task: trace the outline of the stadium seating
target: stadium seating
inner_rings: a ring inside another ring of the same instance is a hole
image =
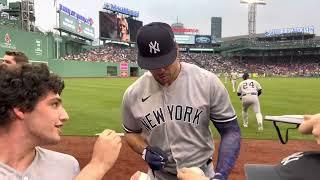
[[[247,58],[240,60],[239,58],[231,57],[223,57],[223,56],[211,53],[200,53],[180,52],[179,57],[181,61],[192,63],[218,74],[235,70],[239,72],[248,72],[257,73],[264,76],[319,76],[320,68],[319,64],[320,60],[318,56],[295,56],[293,59],[289,56],[275,58],[269,57],[267,62],[260,59],[252,58]],[[106,44],[106,45],[78,54],[72,54],[64,57],[61,59],[67,60],[92,61],[113,62],[117,63],[121,62],[136,63],[137,55],[137,49],[122,45],[116,44]]]

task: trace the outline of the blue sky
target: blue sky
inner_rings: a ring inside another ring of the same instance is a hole
[[[99,33],[98,28],[99,21],[98,16],[98,11],[102,9],[103,4],[106,2],[141,12],[139,18],[144,24],[155,21],[162,21],[171,24],[177,21],[177,17],[182,24],[187,28],[195,28],[199,29],[201,34],[210,34],[210,18],[214,16],[222,17],[222,36],[224,37],[247,34],[248,28],[247,21],[247,5],[240,4],[240,0],[110,0],[106,1],[100,0],[57,0],[57,2],[62,4],[79,13],[87,17],[92,17],[94,20],[95,33],[97,38]],[[266,0],[267,6],[258,6],[257,23],[257,33],[263,33],[267,30],[283,28],[307,26],[314,25],[316,34],[319,34],[320,1],[314,0]],[[53,7],[53,0],[35,0],[36,15],[36,25],[45,30],[51,29],[56,25],[55,15],[55,11]]]

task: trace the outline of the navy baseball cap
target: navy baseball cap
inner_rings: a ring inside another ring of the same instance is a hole
[[[291,155],[281,161],[281,163],[277,165],[269,165],[253,164],[249,164],[245,165],[245,169],[247,178],[247,180],[320,180],[320,152],[300,152]]]
[[[242,77],[244,79],[250,78],[249,77],[249,73],[245,72]]]
[[[140,68],[150,70],[162,68],[168,66],[174,62],[177,56],[177,48],[173,32],[170,25],[160,22],[152,22],[152,23],[142,26],[138,31],[137,35],[138,57],[137,61]]]

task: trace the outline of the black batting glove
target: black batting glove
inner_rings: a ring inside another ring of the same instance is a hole
[[[160,170],[166,166],[167,161],[167,157],[163,151],[160,148],[156,147],[147,146],[144,150],[142,154],[142,158],[148,163],[149,167],[153,170]]]

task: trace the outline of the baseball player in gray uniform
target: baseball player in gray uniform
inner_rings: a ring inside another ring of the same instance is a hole
[[[109,130],[104,131],[99,137],[94,146],[92,158],[90,162],[79,175],[79,165],[76,159],[72,156],[38,147],[39,146],[57,144],[60,140],[61,128],[64,122],[68,120],[68,115],[62,105],[61,99],[60,95],[64,87],[63,81],[58,77],[50,73],[47,65],[33,65],[27,64],[15,67],[4,65],[0,65],[0,123],[0,180],[69,180],[73,179],[78,180],[98,179],[103,177],[106,171],[111,168],[119,153],[121,145],[120,137],[117,137],[116,133]]]
[[[236,90],[236,81],[238,77],[238,73],[234,71],[233,70],[230,74],[231,83],[232,83],[233,92],[237,91]]]
[[[137,36],[138,54],[138,66],[149,71],[143,75],[127,89],[123,97],[123,125],[125,132],[125,138],[134,151],[140,154],[150,167],[148,173],[150,179],[165,180],[173,180],[177,179],[177,170],[186,167],[198,167],[203,170],[206,176],[221,180],[226,180],[237,159],[240,148],[240,130],[237,121],[237,117],[230,101],[228,93],[223,84],[215,74],[191,64],[180,62],[178,58],[178,47],[174,40],[174,36],[171,27],[167,24],[159,22],[155,22],[146,25],[139,29]],[[209,125],[212,121],[221,136],[221,141],[218,156],[218,161],[214,170],[211,162],[214,149],[214,145]]]
[[[226,84],[228,80],[229,76],[228,72],[225,72],[224,75],[224,83]]]
[[[249,74],[244,72],[243,77],[244,81],[241,82],[238,87],[237,91],[237,95],[241,97],[243,109],[242,107],[243,122],[243,126],[248,128],[248,109],[251,105],[253,108],[254,113],[255,111],[256,118],[258,125],[258,130],[262,131],[263,129],[263,118],[260,109],[260,105],[258,95],[259,97],[262,93],[262,89],[260,84],[256,81],[252,79],[249,79]]]

